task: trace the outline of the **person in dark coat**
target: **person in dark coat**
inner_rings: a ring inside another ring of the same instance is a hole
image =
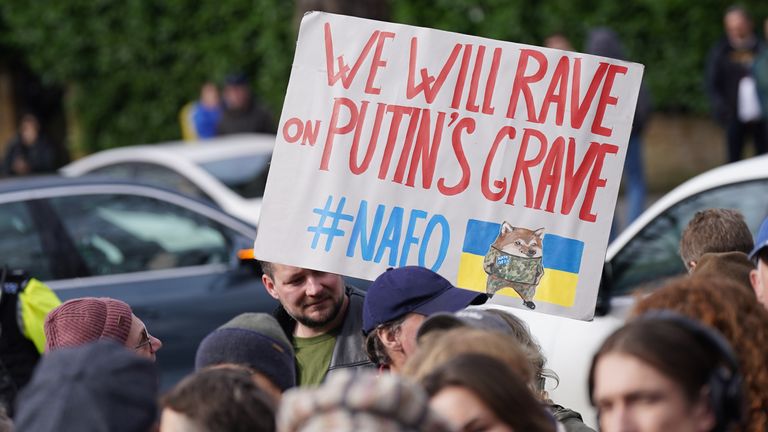
[[[727,153],[728,163],[741,159],[745,140],[749,134],[753,137],[756,154],[765,153],[768,148],[766,129],[765,113],[761,112],[757,87],[752,71],[755,60],[764,46],[760,39],[754,34],[750,17],[744,7],[734,6],[726,11],[724,18],[725,35],[712,49],[708,57],[706,80],[707,90],[714,117],[726,129]]]
[[[22,117],[19,128],[19,133],[7,144],[4,162],[4,171],[7,176],[18,176],[50,172],[55,169],[55,154],[53,149],[41,134],[39,121],[33,114],[27,114]]]
[[[651,96],[647,87],[641,83],[626,155],[622,180],[626,189],[627,199],[627,213],[625,219],[626,226],[642,213],[645,207],[646,191],[646,181],[644,172],[642,135],[651,113]],[[587,38],[586,47],[586,52],[590,54],[622,60],[627,60],[624,48],[617,34],[611,29],[600,27],[590,31]]]
[[[253,97],[247,77],[243,74],[233,74],[226,78],[223,91],[224,109],[217,126],[217,135],[225,135],[239,133],[275,133],[272,116],[266,108]]]

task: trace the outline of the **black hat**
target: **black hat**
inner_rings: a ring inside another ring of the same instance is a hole
[[[195,360],[195,369],[198,370],[208,366],[230,363],[244,365],[264,375],[283,391],[296,385],[294,351],[286,335],[275,318],[268,314],[260,313],[243,313],[226,323],[205,337],[198,347]]]
[[[70,348],[61,348],[42,357],[29,384],[22,390],[17,401],[16,430],[42,432],[146,432],[155,422],[157,411],[158,376],[154,362],[139,356],[129,349],[111,340],[100,340],[88,344]]]

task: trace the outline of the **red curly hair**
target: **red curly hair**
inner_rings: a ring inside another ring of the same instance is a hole
[[[744,392],[748,406],[745,413],[744,431],[755,432],[764,432],[768,421],[768,330],[768,311],[748,292],[732,280],[721,278],[702,278],[693,276],[674,279],[660,289],[637,302],[631,313],[632,317],[640,315],[651,310],[668,309],[697,320],[718,330],[730,343],[739,359],[739,366],[744,379]]]

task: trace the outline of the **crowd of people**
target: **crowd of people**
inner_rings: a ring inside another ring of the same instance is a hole
[[[0,431],[218,432],[223,431],[514,431],[583,432],[593,430],[578,413],[551,399],[545,382],[559,380],[525,322],[508,309],[486,304],[486,294],[460,289],[430,269],[413,266],[387,269],[363,292],[346,285],[341,275],[262,261],[264,289],[280,303],[273,314],[247,313],[232,318],[201,340],[195,358],[195,371],[160,395],[154,354],[164,346],[123,301],[106,298],[78,298],[60,304],[49,302],[43,325],[44,354],[27,381],[17,383],[18,395],[6,408],[14,408],[12,422],[6,412],[0,418]],[[588,375],[588,397],[596,409],[601,431],[764,431],[768,421],[768,278],[768,217],[754,241],[740,213],[730,209],[710,209],[698,212],[687,224],[680,242],[680,255],[690,274],[674,279],[637,301],[625,323],[604,340],[594,355]],[[1,365],[13,365],[6,349],[0,356]]]
[[[275,128],[271,113],[253,94],[248,77],[242,73],[232,73],[225,78],[222,89],[213,81],[206,82],[201,86],[200,95],[198,99],[185,105],[180,112],[180,120],[182,135],[185,140],[206,140],[217,136],[241,133],[275,133]]]
[[[199,98],[195,101],[187,104],[181,110],[179,117],[183,140],[205,140],[218,136],[241,133],[275,133],[275,124],[271,113],[252,92],[249,77],[242,73],[233,73],[226,77],[221,88],[214,82],[205,82],[201,87]],[[58,154],[60,150],[48,138],[44,132],[40,118],[32,111],[21,113],[16,133],[5,145],[0,176],[13,177],[52,173],[69,158]]]
[[[415,266],[391,268],[380,274],[365,292],[347,284],[341,275],[260,260],[264,290],[280,304],[273,313],[246,313],[234,317],[209,333],[196,348],[194,371],[161,393],[155,355],[164,345],[123,300],[89,297],[59,302],[51,290],[29,275],[0,274],[0,432],[70,432],[407,431],[590,432],[592,421],[550,397],[547,384],[559,379],[525,321],[508,309],[487,304],[487,294],[457,288],[435,271]],[[587,397],[596,410],[598,430],[650,432],[672,431],[765,432],[768,426],[768,217],[754,239],[739,211],[715,208],[697,212],[681,235],[680,257],[689,273],[639,296],[625,321],[599,345],[588,369]],[[762,117],[749,117],[744,94],[760,90],[759,59],[766,52],[761,41],[750,38],[749,18],[743,8],[730,8],[725,16],[727,38],[713,52],[708,75],[716,110],[728,131],[729,158],[740,158],[745,131],[754,131],[757,153],[766,151],[759,141],[766,126]],[[221,98],[214,82],[202,86],[200,100],[181,110],[184,135],[200,139],[237,132],[274,132],[271,116],[252,96],[246,76],[238,74],[227,77]],[[22,175],[51,163],[40,145],[36,120],[23,120],[18,144],[8,150],[21,156],[6,157],[6,171]],[[651,104],[644,89],[630,140],[627,167],[633,190],[632,218],[644,201],[640,135]],[[613,31],[601,27],[588,35],[587,52],[624,59],[623,47]],[[546,44],[562,49],[573,49],[566,37],[553,35]]]

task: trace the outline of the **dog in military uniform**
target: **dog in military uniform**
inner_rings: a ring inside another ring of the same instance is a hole
[[[486,289],[488,296],[492,296],[501,289],[509,287],[515,290],[523,300],[524,305],[531,309],[536,309],[533,300],[538,285],[544,273],[542,262],[543,249],[542,242],[544,228],[533,230],[512,226],[506,221],[501,224],[500,233],[490,247],[484,259],[484,270],[488,275]]]

